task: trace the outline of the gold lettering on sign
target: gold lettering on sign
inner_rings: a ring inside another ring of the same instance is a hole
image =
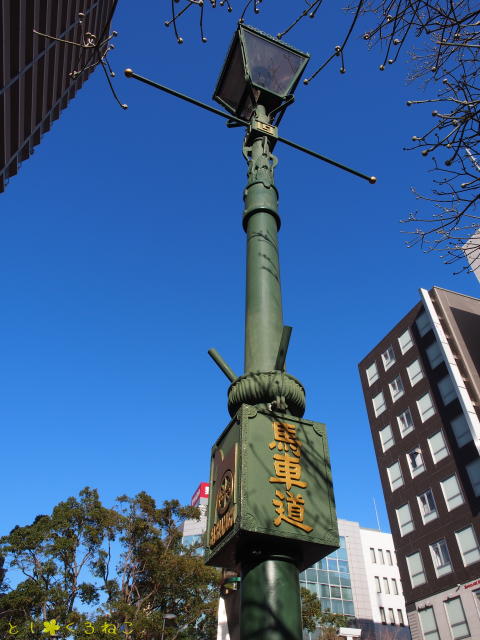
[[[301,463],[301,442],[296,435],[296,425],[278,422],[272,422],[274,440],[269,443],[269,450],[275,449],[281,452],[273,455],[274,476],[269,477],[269,482],[283,484],[285,491],[275,490],[275,497],[272,501],[277,516],[273,521],[275,526],[279,526],[283,522],[290,524],[308,533],[312,531],[313,527],[304,523],[305,502],[302,494],[295,495],[291,492],[292,486],[306,488],[309,484],[301,479],[302,468]]]
[[[209,542],[209,546],[213,547],[219,539],[223,537],[234,525],[235,519],[234,507],[231,507],[212,527],[210,534]]]

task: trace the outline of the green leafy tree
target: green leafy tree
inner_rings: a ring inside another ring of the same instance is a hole
[[[344,615],[332,613],[328,611],[323,611],[318,597],[309,590],[302,587],[300,591],[301,592],[302,614],[302,622],[304,630],[312,632],[319,628],[321,629],[322,635],[319,637],[323,640],[330,640],[330,637],[335,638],[338,627],[346,627],[350,626],[350,621],[348,617]]]
[[[154,499],[142,491],[135,498],[119,497],[121,517],[120,536],[123,551],[118,568],[118,578],[113,581],[105,581],[105,590],[110,597],[103,608],[111,620],[120,623],[127,620],[132,623],[136,636],[147,640],[158,636],[158,629],[163,627],[165,613],[174,614],[176,624],[165,628],[165,638],[188,638],[200,640],[214,638],[216,634],[216,610],[218,602],[220,577],[217,570],[205,566],[204,561],[192,550],[182,546],[180,525],[185,519],[199,517],[199,510],[192,507],[182,507],[177,500],[166,501],[162,508],[157,508]],[[102,565],[99,575],[105,570]]]
[[[163,629],[165,613],[175,614],[175,623],[165,627],[164,639],[212,640],[215,636],[219,578],[216,570],[206,567],[202,559],[181,545],[181,525],[185,519],[199,517],[199,510],[192,507],[183,507],[175,500],[165,502],[162,508],[157,508],[154,499],[143,492],[132,498],[121,496],[117,509],[107,509],[100,502],[97,491],[87,488],[81,491],[78,499],[72,497],[58,504],[50,515],[38,515],[31,525],[15,528],[0,540],[0,558],[5,557],[5,564],[26,578],[1,596],[0,635],[7,637],[14,626],[18,640],[32,640],[32,623],[36,632],[42,632],[44,623],[55,619],[60,626],[57,634],[64,638],[74,632],[78,640],[89,640],[92,626],[107,638],[114,629],[132,633],[132,637],[148,640],[159,637],[159,630]],[[116,551],[120,545],[120,560],[117,567],[112,567],[111,552],[114,543]],[[67,623],[73,623],[72,631],[65,628]]]
[[[80,492],[80,499],[69,498],[55,507],[51,515],[37,515],[31,525],[15,527],[9,534],[0,539],[1,552],[9,561],[9,565],[21,573],[25,579],[18,584],[16,588],[5,594],[2,599],[2,616],[0,620],[0,633],[7,628],[9,623],[17,625],[19,638],[28,633],[29,625],[52,619],[79,621],[84,617],[75,608],[76,603],[91,604],[99,601],[98,589],[92,581],[82,582],[81,577],[87,568],[95,562],[104,542],[114,540],[117,517],[114,512],[103,507],[96,491],[87,487]]]

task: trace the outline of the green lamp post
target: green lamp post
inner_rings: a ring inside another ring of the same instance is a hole
[[[228,408],[231,420],[212,448],[206,558],[208,564],[236,571],[241,575],[240,640],[301,640],[302,630],[298,573],[338,548],[338,533],[325,424],[304,419],[305,393],[302,383],[284,370],[291,329],[283,324],[277,233],[280,228],[277,190],[274,184],[274,168],[278,161],[272,152],[277,140],[374,184],[376,179],[279,136],[278,127],[287,106],[293,102],[293,92],[308,61],[308,55],[254,28],[239,23],[213,96],[229,113],[217,109],[126,69],[125,75],[229,120],[228,126],[246,126],[243,154],[248,164],[248,180],[244,195],[243,227],[247,237],[245,348],[244,373],[238,377],[213,348],[209,353],[231,382],[228,392]]]
[[[247,266],[244,374],[238,378],[213,352],[232,382],[228,394],[228,406],[232,420],[213,447],[211,467],[207,563],[237,569],[241,575],[240,635],[242,640],[300,640],[302,633],[299,585],[299,572],[338,547],[338,538],[325,429],[324,425],[301,419],[305,409],[305,394],[301,383],[285,371],[285,359],[291,329],[283,325],[277,232],[280,227],[277,190],[274,184],[274,169],[278,159],[271,153],[278,138],[277,126],[287,105],[293,101],[293,93],[309,56],[251,27],[239,24],[213,97],[236,117],[248,122],[243,152],[248,164],[248,180],[244,195],[243,227],[247,236]]]

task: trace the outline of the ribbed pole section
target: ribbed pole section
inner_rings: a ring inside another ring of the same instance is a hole
[[[249,158],[248,182],[245,193],[244,227],[247,233],[246,317],[245,336],[245,373],[261,371],[273,371],[283,328],[280,276],[277,233],[280,223],[278,212],[278,194],[274,185],[273,170],[276,159],[271,153],[268,136],[259,135],[246,150]],[[256,119],[268,123],[268,118],[263,107],[257,107]]]

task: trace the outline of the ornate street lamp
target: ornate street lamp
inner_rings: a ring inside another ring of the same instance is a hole
[[[240,24],[234,36],[215,90],[214,99],[236,116],[248,121],[259,103],[270,113],[277,110],[285,100],[291,97],[310,56],[269,35],[244,24]]]
[[[247,265],[244,373],[238,377],[213,348],[209,353],[231,382],[228,392],[228,409],[232,419],[212,449],[206,559],[207,564],[234,570],[241,575],[240,640],[302,640],[302,630],[299,585],[299,573],[338,548],[338,534],[325,425],[304,419],[305,393],[302,383],[284,370],[291,329],[283,324],[277,232],[281,223],[278,211],[278,193],[274,183],[274,169],[278,159],[271,153],[278,140],[373,183],[375,179],[279,136],[277,126],[287,106],[293,102],[293,93],[309,56],[256,29],[240,24],[235,34],[213,97],[227,109],[226,113],[127,70],[124,74],[228,119],[228,125],[246,126],[243,154],[248,164],[248,181],[244,194],[243,227],[247,236]]]
[[[241,575],[240,606],[240,632],[242,640],[300,640],[302,636],[299,572],[338,547],[338,535],[324,425],[302,420],[305,407],[305,392],[300,382],[284,370],[291,328],[283,325],[277,233],[280,227],[277,190],[274,184],[274,168],[278,160],[271,152],[278,137],[277,126],[286,106],[293,101],[293,92],[309,56],[268,35],[241,24],[237,29],[213,97],[236,117],[249,122],[242,152],[248,163],[248,182],[244,194],[243,227],[247,235],[247,270],[244,374],[239,377],[229,376],[232,382],[228,394],[228,408],[233,420],[213,447],[211,466],[207,563],[238,570]],[[230,488],[226,505],[225,490],[227,479]]]

